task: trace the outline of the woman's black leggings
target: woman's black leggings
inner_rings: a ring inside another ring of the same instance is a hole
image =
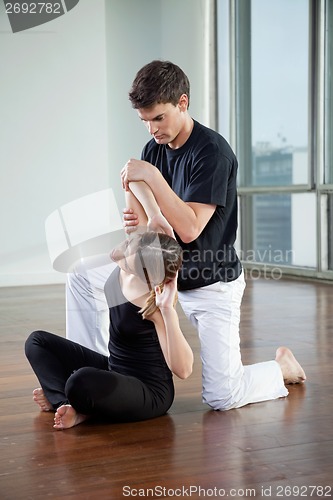
[[[25,348],[26,355],[38,379],[46,397],[55,410],[63,404],[71,404],[78,413],[106,418],[111,421],[123,422],[144,420],[165,414],[173,402],[174,394],[174,388],[172,380],[168,381],[144,382],[137,378],[110,371],[108,367],[108,358],[102,355],[71,341],[48,332],[36,331],[31,334],[26,341]]]

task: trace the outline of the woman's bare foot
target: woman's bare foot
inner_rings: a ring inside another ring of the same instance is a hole
[[[275,359],[279,364],[281,368],[285,384],[290,384],[303,383],[306,379],[305,373],[303,369],[296,359],[291,351],[286,347],[279,347],[276,352],[276,357]]]
[[[54,410],[53,409],[53,407],[46,397],[42,389],[43,388],[36,388],[33,392],[33,399],[39,406],[41,410],[42,411],[46,412]]]
[[[90,417],[77,413],[75,409],[71,405],[67,404],[59,407],[56,412],[54,419],[54,428],[61,430],[65,429],[70,428],[79,424]]]

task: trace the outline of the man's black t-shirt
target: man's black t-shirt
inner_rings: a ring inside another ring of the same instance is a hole
[[[183,266],[179,273],[178,286],[179,290],[188,290],[211,284],[220,281],[229,282],[237,278],[241,272],[241,265],[233,245],[236,239],[237,223],[237,195],[236,186],[237,160],[231,148],[225,139],[214,131],[195,121],[191,135],[183,146],[175,150],[166,145],[158,145],[154,139],[148,142],[143,150],[141,158],[157,167],[174,192],[185,202],[193,202],[216,205],[216,210],[198,238],[189,243],[184,243],[176,236],[183,249]]]

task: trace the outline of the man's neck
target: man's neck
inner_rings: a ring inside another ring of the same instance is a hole
[[[186,143],[192,132],[194,124],[193,120],[189,114],[187,114],[185,120],[184,125],[182,129],[175,139],[170,143],[167,145],[172,149],[178,149]]]

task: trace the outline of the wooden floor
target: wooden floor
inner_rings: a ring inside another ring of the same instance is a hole
[[[157,419],[139,423],[109,425],[87,422],[67,431],[55,431],[52,427],[53,414],[40,413],[31,398],[31,392],[38,384],[25,358],[23,348],[26,337],[33,329],[44,329],[64,335],[64,289],[62,285],[9,288],[0,288],[0,499],[5,500],[58,498],[77,499],[170,498],[219,498],[223,497],[244,498],[298,498],[302,497],[325,498],[333,496],[333,285],[289,280],[271,281],[262,279],[248,282],[243,303],[241,326],[243,362],[247,364],[273,358],[277,345],[289,345],[307,372],[308,380],[304,386],[290,386],[290,395],[286,398],[257,404],[226,412],[213,412],[201,402],[201,371],[197,336],[186,320],[182,319],[183,328],[195,352],[195,373],[186,381],[176,381],[176,399],[168,415]]]

